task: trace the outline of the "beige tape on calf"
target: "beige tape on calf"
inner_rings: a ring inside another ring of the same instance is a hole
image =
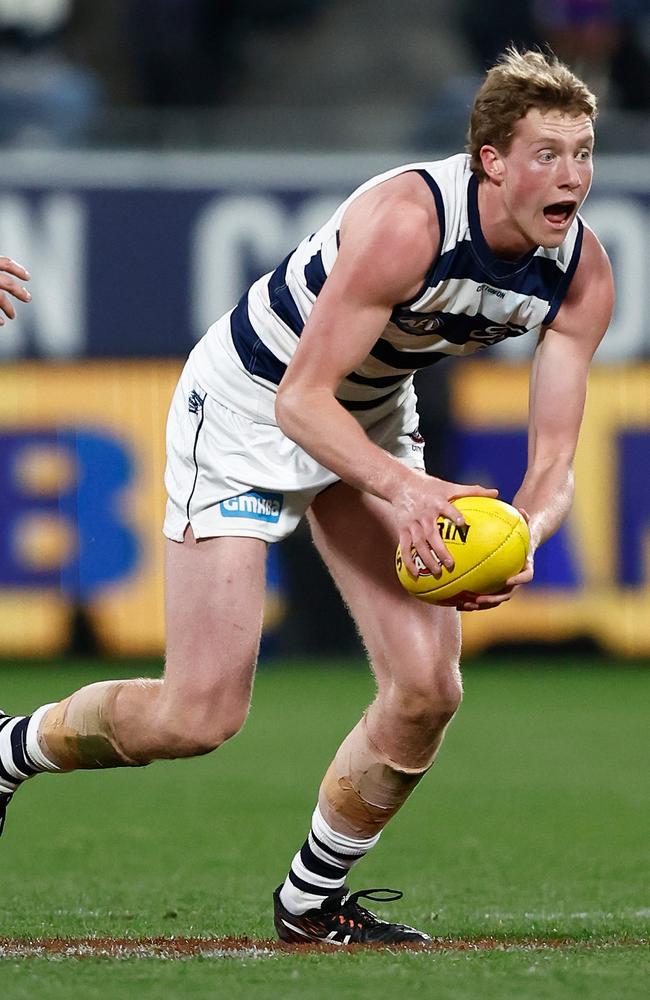
[[[123,681],[105,681],[86,686],[49,710],[44,717],[39,730],[39,737],[44,753],[64,770],[105,768],[125,766],[141,766],[150,762],[150,758],[137,760],[129,758],[120,748],[114,729],[114,706],[119,692],[127,685],[149,686],[159,682],[144,679]]]
[[[425,768],[411,769],[391,760],[369,738],[365,716],[343,742],[325,776],[320,790],[319,805],[325,820],[336,830],[349,836],[366,838],[376,835],[399,809],[434,761],[433,757]]]

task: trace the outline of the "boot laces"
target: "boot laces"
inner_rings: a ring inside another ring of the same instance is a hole
[[[374,888],[350,893],[342,902],[339,920],[342,924],[347,922],[352,927],[360,928],[364,925],[376,925],[383,922],[371,911],[358,903],[359,898],[368,899],[377,902],[388,902],[400,900],[403,896],[402,891],[386,888]]]

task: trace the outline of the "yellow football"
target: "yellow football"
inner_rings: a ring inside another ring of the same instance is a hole
[[[524,569],[529,547],[529,533],[525,519],[517,509],[501,500],[485,497],[462,497],[452,502],[462,512],[466,523],[459,527],[446,517],[439,517],[437,523],[442,538],[456,566],[449,572],[443,565],[441,576],[436,579],[415,553],[415,560],[419,573],[415,579],[407,570],[398,544],[395,561],[398,578],[407,591],[423,601],[434,604],[451,599],[464,592],[483,594],[498,593],[503,587],[506,580]]]

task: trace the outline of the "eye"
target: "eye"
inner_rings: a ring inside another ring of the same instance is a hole
[[[553,160],[554,156],[553,152],[550,150],[542,150],[538,155],[538,159],[542,162],[550,162]]]
[[[587,162],[591,159],[592,151],[588,148],[584,148],[579,151],[576,158],[582,162]]]

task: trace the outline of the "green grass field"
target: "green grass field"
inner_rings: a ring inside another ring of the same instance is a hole
[[[607,665],[580,660],[500,664],[490,661],[467,665],[465,702],[450,731],[438,763],[371,854],[353,873],[353,888],[388,886],[404,889],[405,899],[377,911],[428,929],[436,938],[499,938],[505,948],[431,953],[277,954],[172,961],[152,958],[7,958],[0,963],[0,994],[4,999],[81,997],[376,998],[402,991],[445,1000],[599,998],[615,1000],[648,996],[650,761],[647,714],[650,671],[641,665]],[[305,835],[319,780],[339,741],[373,693],[370,678],[360,664],[322,663],[304,667],[267,662],[259,672],[251,716],[244,732],[215,755],[197,760],[156,764],[146,769],[38,777],[15,796],[1,844],[0,938],[246,935],[264,939],[272,937],[270,897]],[[132,664],[0,667],[0,705],[22,713],[100,677],[133,675]],[[562,948],[525,948],[519,938],[568,939]]]

